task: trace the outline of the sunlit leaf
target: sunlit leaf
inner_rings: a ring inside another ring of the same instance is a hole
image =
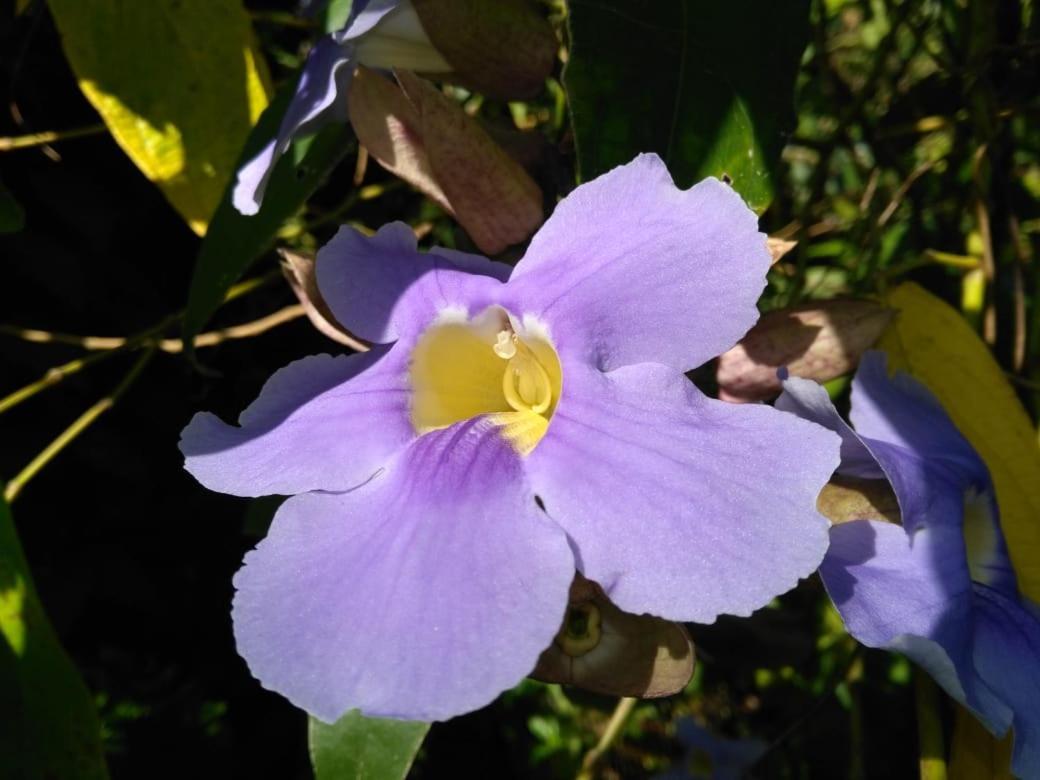
[[[185,340],[193,339],[222,302],[226,293],[256,259],[273,244],[276,233],[285,220],[297,212],[329,172],[353,146],[353,135],[348,126],[333,124],[322,129],[317,134],[296,139],[274,168],[260,211],[252,216],[244,216],[235,209],[230,200],[231,182],[203,240],[192,279],[184,323]],[[249,160],[275,135],[295,86],[290,83],[278,96],[261,118],[246,144],[241,160]]]
[[[88,690],[62,648],[38,600],[7,503],[0,497],[0,775],[17,778],[68,778],[72,780],[107,777],[100,739],[100,726]]]
[[[956,310],[915,284],[906,282],[887,296],[887,303],[900,312],[881,339],[881,346],[888,354],[892,367],[907,370],[932,390],[988,465],[996,486],[1003,527],[1022,592],[1029,598],[1040,602],[1040,465],[1040,448],[1031,422],[995,359],[967,322]],[[996,740],[963,708],[959,709],[954,737],[950,773],[952,778],[1010,778],[1010,739]]]
[[[1030,419],[990,351],[958,312],[914,283],[904,283],[887,296],[886,303],[899,312],[881,339],[880,347],[889,354],[891,367],[906,370],[927,385],[943,404],[959,428],[985,460],[994,479],[1003,527],[1022,592],[1040,603],[1040,478],[1040,448]]]
[[[267,72],[254,47],[250,21],[239,0],[48,0],[68,58],[84,94],[101,115],[117,142],[142,172],[159,186],[167,198],[195,231],[203,234],[233,172],[241,146],[268,101]]]
[[[775,190],[774,168],[794,119],[793,94],[795,75],[807,40],[809,3],[804,0],[761,2],[754,0],[568,0],[571,49],[563,80],[570,98],[581,179],[587,181],[615,166],[629,161],[638,152],[653,151],[662,156],[679,185],[685,187],[706,176],[727,177],[756,211],[766,208]]]
[[[317,780],[403,780],[412,764],[429,728],[429,724],[417,722],[362,717],[357,711],[351,711],[331,726],[312,718],[309,723],[309,742],[311,762]]]

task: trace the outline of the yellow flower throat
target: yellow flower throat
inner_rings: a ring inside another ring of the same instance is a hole
[[[533,321],[518,323],[499,307],[493,307],[470,320],[459,318],[443,319],[433,325],[420,337],[412,354],[410,373],[412,392],[411,421],[419,434],[439,429],[484,414],[490,422],[501,427],[501,433],[521,455],[530,453],[546,433],[562,388],[562,376],[558,357],[543,328]]]

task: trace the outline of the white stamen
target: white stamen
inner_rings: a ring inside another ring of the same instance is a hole
[[[511,330],[502,330],[497,333],[496,343],[492,348],[496,355],[503,359],[508,360],[513,358],[517,353],[516,335]]]

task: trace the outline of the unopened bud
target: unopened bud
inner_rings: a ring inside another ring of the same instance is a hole
[[[424,80],[407,71],[396,71],[397,84],[365,68],[358,69],[349,98],[350,117],[359,140],[380,164],[433,199],[455,217],[481,250],[491,255],[528,238],[543,221],[542,192],[518,162],[509,157],[460,106]]]
[[[315,271],[315,260],[313,255],[279,248],[283,275],[302,305],[309,319],[316,329],[331,339],[358,351],[365,351],[370,347],[351,334],[338,322],[319,291]]]
[[[778,368],[787,367],[791,375],[825,382],[850,372],[855,368],[862,353],[871,347],[894,315],[893,311],[871,301],[851,300],[836,300],[815,303],[765,314],[737,345],[719,357],[717,372],[720,398],[731,401],[751,401],[767,399],[779,393],[781,386],[776,374]]]
[[[544,651],[532,676],[542,681],[572,685],[606,695],[650,698],[670,695],[684,689],[694,670],[694,650],[689,636],[680,624],[647,615],[633,615],[622,611],[611,602],[598,585],[578,574],[572,584],[568,609],[563,624],[552,645]]]
[[[532,96],[540,90],[553,69],[559,45],[550,25],[535,3],[524,0],[412,0],[421,23],[433,44],[453,68],[452,81],[498,99],[519,99]]]

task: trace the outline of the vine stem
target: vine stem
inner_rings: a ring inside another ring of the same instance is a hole
[[[81,415],[34,458],[27,466],[8,482],[4,489],[4,498],[7,503],[12,503],[28,482],[71,442],[75,439],[103,414],[113,407],[117,401],[137,379],[157,350],[153,345],[142,354],[112,393],[96,402]]]
[[[3,152],[48,145],[55,142],[88,136],[101,134],[107,131],[107,127],[103,123],[61,131],[47,131],[29,134],[21,136],[0,138],[0,152]]]
[[[181,320],[185,313],[181,311],[130,337],[117,339],[117,343],[100,346],[94,341],[97,337],[86,337],[87,343],[82,338],[60,334],[51,334],[41,331],[26,331],[8,326],[2,327],[0,331],[32,341],[46,341],[48,336],[54,336],[53,341],[61,343],[78,340],[77,346],[103,350],[49,369],[40,379],[0,399],[0,414],[83,369],[126,351],[152,346],[170,352],[182,352],[183,345],[180,339],[160,339],[159,335]],[[298,315],[293,307],[289,307],[260,320],[200,335],[198,340],[207,339],[201,346],[212,346],[225,340],[255,335],[303,314],[302,308]],[[225,297],[225,303],[250,293],[281,277],[281,270],[276,270],[267,274],[244,281],[233,287]]]
[[[594,768],[609,750],[621,731],[638,700],[632,697],[625,697],[620,699],[598,743],[585,756],[576,780],[591,780]]]
[[[936,684],[922,671],[915,669],[914,673],[916,714],[917,718],[919,741],[919,771],[921,780],[947,780],[947,764],[945,756],[945,743],[942,724],[939,712],[940,700]]]

